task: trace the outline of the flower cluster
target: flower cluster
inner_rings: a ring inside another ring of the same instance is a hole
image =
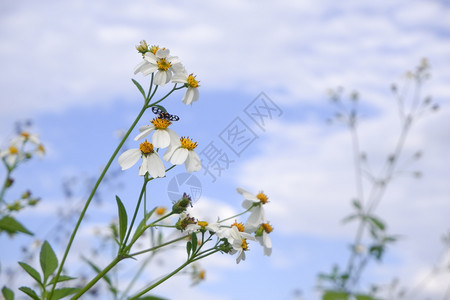
[[[175,227],[181,231],[189,234],[196,233],[203,233],[208,232],[212,235],[216,235],[220,243],[219,247],[222,252],[228,253],[233,255],[237,253],[236,263],[246,259],[246,253],[249,249],[248,245],[249,241],[257,241],[263,246],[265,255],[270,256],[272,251],[272,243],[269,234],[274,230],[266,219],[263,206],[268,202],[268,197],[262,192],[254,195],[241,188],[236,189],[244,198],[242,205],[250,214],[245,223],[239,223],[236,221],[230,225],[223,225],[222,223],[230,218],[216,221],[211,223],[203,220],[198,220],[183,211],[180,215]]]
[[[45,153],[45,149],[39,138],[37,134],[31,134],[27,132],[21,132],[20,134],[11,140],[8,148],[0,151],[0,157],[4,162],[9,169],[13,169],[20,162],[32,158],[33,154],[37,154],[41,159]],[[28,146],[31,145],[31,147]]]
[[[133,166],[142,156],[142,163],[139,169],[139,175],[142,176],[147,173],[154,178],[165,176],[166,170],[159,154],[159,150],[167,148],[162,158],[173,165],[179,165],[184,164],[188,173],[201,170],[201,162],[199,157],[194,151],[198,144],[188,137],[181,137],[173,130],[169,127],[172,123],[172,116],[165,111],[160,110],[160,105],[156,106],[148,105],[157,111],[161,111],[158,116],[152,119],[149,125],[144,125],[139,128],[140,133],[133,139],[136,141],[140,140],[152,134],[151,143],[146,140],[139,145],[139,148],[129,149],[120,155],[118,162],[122,169],[125,170]],[[186,104],[191,104],[199,99],[199,94],[198,90],[199,83],[193,74],[188,75],[179,58],[175,56],[171,56],[169,49],[156,46],[148,46],[144,40],[136,48],[143,57],[143,61],[136,66],[134,74],[141,73],[145,76],[152,73],[153,83],[157,86],[163,86],[171,80],[174,84],[182,83],[186,91],[183,97],[182,102]]]
[[[136,74],[141,73],[145,76],[155,73],[154,80],[154,84],[158,86],[165,86],[171,79],[173,83],[183,83],[187,89],[183,98],[182,97],[182,102],[187,105],[197,101],[199,98],[199,90],[198,92],[199,82],[193,74],[188,74],[188,73],[178,57],[170,55],[170,50],[166,48],[161,48],[155,45],[149,47],[145,41],[141,41],[139,45],[135,47],[143,56],[143,61],[136,66],[134,72]]]

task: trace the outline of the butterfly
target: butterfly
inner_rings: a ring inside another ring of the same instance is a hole
[[[154,106],[153,108],[152,106],[152,112],[155,114],[159,114],[159,118],[164,119],[166,119],[172,121],[178,121],[179,119],[179,117],[175,115],[172,115],[167,112],[164,111],[158,107]]]

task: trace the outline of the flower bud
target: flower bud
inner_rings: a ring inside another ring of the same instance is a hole
[[[196,222],[194,218],[193,217],[189,217],[189,215],[185,215],[184,217],[179,218],[179,219],[175,225],[175,228],[181,231],[183,231],[187,226],[191,224],[195,224]]]
[[[172,210],[173,213],[179,214],[183,212],[187,209],[188,206],[192,206],[192,201],[190,196],[185,193],[184,193],[181,199],[179,200],[173,205]]]
[[[148,48],[148,46],[145,40],[141,40],[143,41],[140,41],[140,44],[136,46],[136,50],[143,55],[147,52],[149,51]]]

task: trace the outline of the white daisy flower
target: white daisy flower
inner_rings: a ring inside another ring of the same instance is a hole
[[[26,142],[30,142],[35,145],[39,146],[41,143],[39,138],[37,134],[31,134],[27,132],[21,132],[18,136],[13,139],[12,138],[11,144],[20,145],[18,144],[23,144]]]
[[[197,146],[197,142],[193,142],[193,140],[185,137],[181,137],[177,142],[171,145],[163,156],[163,159],[170,162],[175,165],[179,165],[185,163],[185,165],[187,172],[199,171],[201,168],[201,161],[198,155],[193,151]]]
[[[269,238],[269,233],[273,231],[273,227],[268,223],[262,223],[256,233],[256,239],[264,248],[264,253],[266,256],[270,256],[272,252],[272,243],[270,237]]]
[[[151,125],[146,125],[139,128],[140,133],[133,139],[136,141],[141,139],[145,137],[154,131],[152,138],[152,144],[157,148],[165,148],[172,144],[176,143],[179,139],[179,137],[173,130],[167,127],[173,123],[169,120],[164,118],[155,118],[151,121]]]
[[[139,176],[144,176],[147,172],[154,178],[161,177],[165,177],[165,168],[163,163],[158,154],[153,149],[153,145],[146,141],[140,144],[139,149],[130,149],[121,154],[118,159],[118,162],[122,169],[122,170],[126,170],[136,164],[140,157],[142,157],[142,164],[139,169]]]
[[[265,214],[263,206],[265,204],[268,202],[268,196],[261,191],[256,196],[245,190],[241,188],[237,188],[237,192],[244,196],[245,199],[242,204],[242,207],[246,209],[250,209],[250,214],[247,220],[245,225],[246,231],[253,232],[257,230],[261,223],[265,222]]]
[[[186,229],[187,233],[192,233],[202,229],[215,233],[219,233],[220,236],[221,227],[219,223],[211,223],[211,224],[205,221],[199,221],[194,224],[191,224],[187,225],[185,231]]]
[[[20,152],[17,146],[17,145],[11,143],[9,147],[7,149],[0,151],[0,158],[5,160],[6,164],[10,167],[12,167],[17,162],[23,158],[23,153]]]
[[[145,76],[157,71],[154,78],[154,84],[163,86],[171,80],[173,73],[181,72],[184,68],[181,64],[179,58],[175,56],[170,56],[170,50],[165,48],[152,47],[151,51],[145,53],[143,57],[143,61],[137,65],[134,71],[134,74],[141,73]]]
[[[248,239],[252,240],[256,239],[251,235],[245,232],[241,231],[240,230],[237,226],[231,226],[227,232],[227,239],[233,248],[233,250],[229,253],[233,255],[233,254],[238,253],[236,260],[236,263],[238,263],[246,258],[245,251],[248,251],[248,246],[247,241]]]
[[[187,89],[182,99],[182,102],[187,105],[191,104],[199,99],[199,90],[198,92],[199,83],[193,74],[189,74],[189,76],[185,71],[174,75],[172,79],[172,82],[179,83],[184,83],[187,88]]]

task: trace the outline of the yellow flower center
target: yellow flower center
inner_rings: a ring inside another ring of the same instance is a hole
[[[30,135],[29,133],[25,132],[21,132],[20,135],[26,139],[28,139]]]
[[[166,209],[167,208],[160,206],[162,207],[158,207],[155,212],[157,213],[155,214],[162,215],[165,213]]]
[[[144,154],[148,154],[153,152],[154,151],[153,149],[153,145],[145,140],[144,142],[140,144],[139,148],[143,155]]]
[[[269,233],[273,231],[273,227],[268,223],[265,223],[261,224],[261,226],[266,233]]]
[[[45,149],[43,145],[41,143],[38,147],[38,151],[44,153],[45,153]]]
[[[268,201],[268,196],[266,195],[262,192],[261,192],[257,194],[256,197],[257,198],[259,199],[262,204],[266,204]]]
[[[17,154],[18,153],[18,149],[16,147],[12,146],[10,146],[9,149],[10,154]]]
[[[162,58],[157,61],[158,69],[162,71],[166,71],[171,67],[171,63],[165,60],[167,59],[163,58]]]
[[[150,47],[149,51],[153,53],[155,55],[158,50],[159,50],[159,46],[154,45]]]
[[[208,222],[204,221],[198,221],[197,224],[202,227],[204,227],[208,226]]]
[[[205,272],[206,274],[205,270],[201,270],[198,275],[199,279],[204,280],[205,278]]]
[[[180,137],[181,147],[186,149],[188,150],[192,150],[196,148],[197,146],[197,142],[193,142],[193,140],[187,137]]]
[[[197,88],[199,85],[199,80],[198,82],[193,74],[190,74],[187,79],[187,83],[190,87]]]
[[[242,242],[241,246],[244,251],[247,251],[248,249],[248,245],[246,239],[243,239]]]
[[[171,123],[171,121],[167,119],[158,118],[154,118],[151,122],[157,130],[158,129],[166,129]]]
[[[234,223],[230,226],[234,226],[238,228],[237,229],[241,232],[244,232],[245,229],[243,224],[242,223],[238,223],[236,222]]]

